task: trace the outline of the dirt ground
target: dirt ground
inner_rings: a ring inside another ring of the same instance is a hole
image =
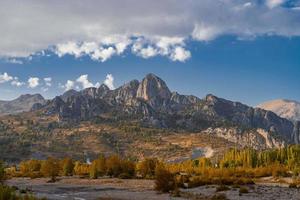
[[[154,191],[154,181],[150,180],[142,180],[134,179],[126,180],[122,179],[104,178],[94,180],[86,179],[82,179],[78,177],[64,177],[54,183],[47,183],[48,179],[42,178],[35,179],[23,178],[15,178],[11,179],[6,182],[9,185],[18,187],[20,189],[27,189],[39,197],[45,197],[50,200],[153,200],[174,200],[193,199],[208,200],[213,196],[217,194],[226,194],[227,199],[234,200],[300,200],[300,189],[292,188],[288,188],[288,184],[277,184],[267,179],[259,181],[256,185],[250,186],[246,186],[248,193],[240,193],[238,188],[229,187],[227,191],[216,192],[216,185],[205,186],[189,189],[181,189],[181,197],[172,197],[168,194],[161,194]]]

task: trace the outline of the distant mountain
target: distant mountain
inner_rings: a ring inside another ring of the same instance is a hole
[[[206,131],[207,133],[216,134],[233,142],[242,143],[245,145],[251,144],[253,146],[259,144],[263,144],[269,147],[278,147],[284,143],[299,143],[299,126],[295,126],[292,122],[284,118],[279,117],[273,112],[258,108],[253,108],[238,102],[234,102],[217,97],[213,95],[207,95],[203,100],[191,95],[181,95],[176,92],[171,92],[164,81],[153,74],[148,74],[141,82],[134,80],[114,90],[110,90],[107,86],[102,85],[98,88],[88,88],[78,92],[73,90],[67,92],[62,95],[57,97],[50,101],[44,106],[40,108],[44,111],[45,115],[57,115],[60,122],[76,122],[93,120],[97,119],[114,121],[118,124],[120,121],[137,122],[144,126],[169,129],[178,129],[186,131]]]
[[[293,121],[300,121],[300,102],[290,100],[278,99],[277,100],[269,101],[258,105],[257,107],[267,110],[269,110],[275,113],[279,116],[290,120]]]
[[[28,94],[24,94],[26,95],[22,95],[16,99],[9,101],[0,101],[0,115],[14,114],[27,111],[30,111],[34,104],[35,105],[39,104],[43,105],[47,102],[46,101],[40,94],[32,94],[34,95]]]

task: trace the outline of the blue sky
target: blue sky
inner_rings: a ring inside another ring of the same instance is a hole
[[[6,3],[1,3],[0,9],[9,10],[0,20],[0,31],[5,34],[0,41],[0,99],[13,99],[24,93],[40,93],[47,98],[52,98],[70,88],[80,89],[90,86],[97,86],[104,82],[113,89],[133,79],[141,80],[147,73],[154,73],[165,80],[171,90],[184,94],[193,94],[199,97],[203,97],[207,94],[211,93],[224,98],[245,103],[253,106],[264,101],[281,98],[300,101],[300,16],[299,1],[272,0],[260,1],[250,1],[218,0],[219,5],[210,1],[197,1],[189,0],[187,4],[169,5],[167,0],[159,5],[150,1],[145,1],[148,9],[144,12],[140,11],[144,5],[135,0],[125,0],[131,7],[116,11],[120,6],[118,1],[105,2],[105,11],[101,14],[94,8],[100,8],[99,1],[88,1],[87,5],[78,5],[80,1],[76,1],[71,5],[62,5],[58,8],[50,1],[45,1],[41,3],[37,1],[29,1],[24,4],[16,6],[18,2]],[[50,20],[53,25],[49,27],[44,24]],[[117,14],[112,16],[108,10],[114,10]],[[40,11],[32,10],[35,6],[39,7]],[[214,15],[207,17],[203,12]],[[55,11],[55,16],[48,14]],[[72,12],[80,8],[80,12]],[[134,22],[134,26],[127,22]]]

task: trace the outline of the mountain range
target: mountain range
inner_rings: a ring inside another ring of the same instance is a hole
[[[243,147],[250,146],[257,149],[261,149],[279,147],[288,144],[300,143],[300,127],[296,117],[291,120],[284,118],[287,115],[282,115],[275,110],[269,112],[269,107],[260,106],[254,108],[238,102],[234,102],[209,94],[203,99],[190,95],[182,95],[176,92],[171,92],[165,82],[160,78],[153,74],[148,74],[141,81],[133,80],[114,90],[110,90],[107,86],[103,84],[98,88],[92,87],[80,91],[70,90],[61,95],[50,100],[46,100],[39,95],[24,95],[17,99],[11,102],[3,102],[0,106],[1,114],[10,114],[18,112],[25,112],[22,117],[18,117],[19,122],[13,124],[23,124],[19,118],[33,120],[32,124],[37,124],[36,127],[40,127],[38,131],[31,126],[27,126],[27,132],[29,127],[31,131],[35,131],[40,135],[43,130],[47,136],[51,131],[56,133],[66,131],[66,126],[69,131],[74,127],[87,122],[96,124],[104,123],[114,127],[119,127],[125,124],[136,124],[140,127],[152,128],[156,130],[161,130],[165,132],[182,132],[197,133],[214,137],[221,138],[231,143]],[[22,128],[13,127],[12,132],[16,130],[24,130],[23,125]],[[3,120],[3,124],[8,123]]]

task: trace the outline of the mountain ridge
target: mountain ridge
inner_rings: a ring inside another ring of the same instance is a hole
[[[256,106],[262,108],[262,109],[269,110],[277,114],[277,115],[295,122],[298,121],[300,121],[300,102],[295,101],[295,100],[280,99],[277,99],[265,102],[264,102]]]
[[[197,132],[203,132],[224,138],[229,141],[238,143],[243,146],[251,145],[260,148],[267,148],[280,147],[285,144],[300,143],[300,125],[277,115],[273,112],[259,108],[254,108],[239,102],[235,102],[228,100],[209,94],[202,99],[192,95],[181,95],[175,91],[171,92],[166,83],[160,78],[153,74],[147,74],[141,81],[133,80],[111,91],[106,85],[102,84],[99,88],[93,87],[84,89],[80,91],[70,90],[44,103],[39,102],[32,105],[31,113],[37,113],[41,118],[54,117],[58,123],[67,124],[78,123],[86,121],[109,121],[116,124],[123,123],[137,123],[145,127],[150,127],[162,129]]]
[[[25,112],[30,111],[33,105],[39,103],[37,104],[42,104],[42,105],[46,103],[46,101],[42,95],[37,93],[38,94],[25,94],[21,95],[17,98],[10,101],[0,101],[0,115],[15,114],[22,112]]]
[[[288,143],[299,143],[299,131],[292,122],[284,118],[279,117],[273,112],[258,108],[253,108],[239,102],[234,102],[217,97],[211,94],[202,99],[191,95],[183,95],[170,91],[166,83],[160,78],[152,74],[147,74],[141,81],[133,80],[121,86],[114,90],[110,90],[103,85],[98,88],[88,88],[70,95],[63,100],[61,97],[70,92],[67,92],[59,97],[59,96],[43,107],[45,113],[57,114],[59,121],[80,121],[91,120],[100,116],[104,116],[116,120],[120,120],[137,121],[145,126],[160,128],[179,129],[193,131],[202,131],[208,128],[228,127],[236,127],[239,129],[261,129],[268,132],[271,137],[280,137],[284,141]],[[261,136],[260,132],[256,131],[255,137]]]

